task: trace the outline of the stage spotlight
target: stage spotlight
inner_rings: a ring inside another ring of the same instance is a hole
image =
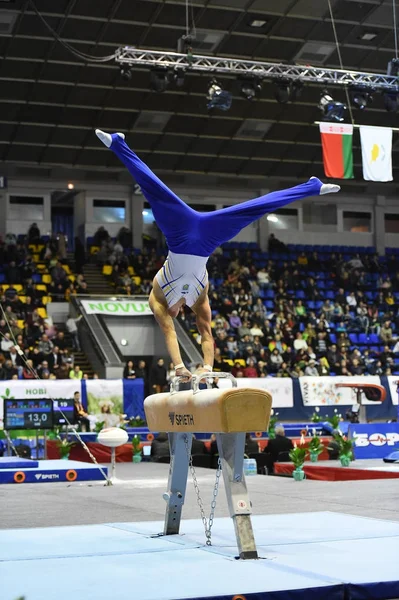
[[[298,81],[294,81],[291,83],[290,96],[290,101],[293,102],[297,101],[300,97],[302,93],[303,89],[303,85],[302,82]]]
[[[132,73],[130,68],[128,67],[121,67],[120,72],[120,74],[123,80],[128,81],[130,81],[132,77]]]
[[[241,87],[240,91],[240,95],[246,99],[251,100],[256,97],[259,92],[261,91],[262,87],[262,82],[259,80],[242,80],[240,83]]]
[[[230,109],[232,102],[232,95],[230,92],[223,90],[219,84],[216,79],[213,79],[209,85],[207,98],[209,101],[207,104],[207,108],[210,110],[216,108],[220,110],[226,111]]]
[[[276,100],[280,103],[287,103],[290,99],[290,94],[291,92],[290,85],[289,81],[282,81],[284,80],[277,82],[275,92],[275,96]]]
[[[342,122],[344,119],[344,115],[347,107],[343,103],[334,101],[330,94],[325,89],[321,94],[320,100],[318,106],[323,114],[323,121]]]
[[[182,87],[184,86],[185,78],[185,74],[183,70],[175,70],[173,74],[173,80],[176,86],[178,87]]]
[[[158,93],[162,93],[166,91],[169,81],[169,75],[167,70],[161,69],[153,69],[150,73],[150,89]]]
[[[372,103],[373,97],[371,91],[360,88],[356,89],[352,89],[350,92],[351,100],[354,106],[360,109],[360,110],[364,110],[367,106]]]
[[[389,112],[397,112],[399,106],[399,102],[398,100],[399,96],[397,93],[393,92],[389,92],[383,94],[384,105],[386,110]]]
[[[387,71],[387,75],[395,77],[399,76],[399,58],[395,58],[388,62]]]

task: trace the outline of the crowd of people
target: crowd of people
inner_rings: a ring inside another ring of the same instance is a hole
[[[88,377],[75,362],[74,351],[80,350],[77,322],[80,320],[69,316],[65,324],[66,338],[64,330],[58,330],[47,317],[45,308],[49,300],[60,301],[68,300],[73,293],[87,293],[87,286],[82,273],[82,260],[76,275],[71,275],[71,269],[67,259],[67,240],[65,235],[61,233],[42,239],[37,224],[33,223],[24,239],[20,240],[13,234],[6,234],[4,241],[0,239],[0,264],[4,265],[2,281],[0,287],[0,380],[17,379],[80,379]],[[75,256],[81,254],[82,244],[75,246]]]

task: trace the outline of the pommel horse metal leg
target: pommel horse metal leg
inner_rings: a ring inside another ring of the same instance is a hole
[[[207,540],[207,545],[211,545],[211,530],[221,467],[230,514],[233,520],[240,559],[253,559],[258,557],[251,521],[251,506],[243,472],[245,440],[245,432],[264,431],[268,429],[272,400],[271,395],[267,391],[250,388],[237,388],[237,382],[230,374],[220,373],[208,373],[200,379],[214,377],[231,379],[233,389],[199,390],[199,381],[193,377],[193,390],[178,391],[179,377],[173,380],[170,393],[153,394],[145,400],[144,405],[147,421],[151,431],[168,431],[171,456],[168,485],[168,490],[163,496],[167,503],[164,530],[165,535],[178,534],[186,491],[188,472],[191,469]],[[220,464],[216,479],[209,521],[205,517],[194,469],[190,460],[193,432],[216,433]]]
[[[163,494],[163,498],[166,500],[167,504],[164,527],[164,535],[178,534],[179,532],[182,510],[185,498],[187,484],[189,465],[189,457],[191,453],[192,439],[192,433],[169,433],[169,440],[171,459],[168,483],[168,491]]]
[[[240,559],[251,559],[258,558],[251,520],[251,503],[248,495],[247,488],[243,471],[243,464],[245,445],[245,433],[233,433],[229,434],[221,433],[216,435],[218,450],[222,465],[222,471],[227,499],[230,515],[233,520],[239,553]]]

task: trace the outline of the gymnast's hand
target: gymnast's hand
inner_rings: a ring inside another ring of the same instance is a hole
[[[205,375],[209,374],[209,368],[208,368],[201,367],[196,370],[194,374],[199,380],[199,382],[204,381],[206,380]]]
[[[182,379],[181,381],[184,383],[189,382],[192,378],[192,373],[185,367],[181,367],[177,369],[176,368],[175,375],[177,377],[181,377]]]

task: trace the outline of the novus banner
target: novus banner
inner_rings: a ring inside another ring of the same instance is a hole
[[[152,313],[150,309],[148,301],[142,300],[133,300],[123,299],[121,300],[105,300],[98,301],[82,300],[81,303],[87,314],[97,314],[113,316],[140,316],[151,315]]]

